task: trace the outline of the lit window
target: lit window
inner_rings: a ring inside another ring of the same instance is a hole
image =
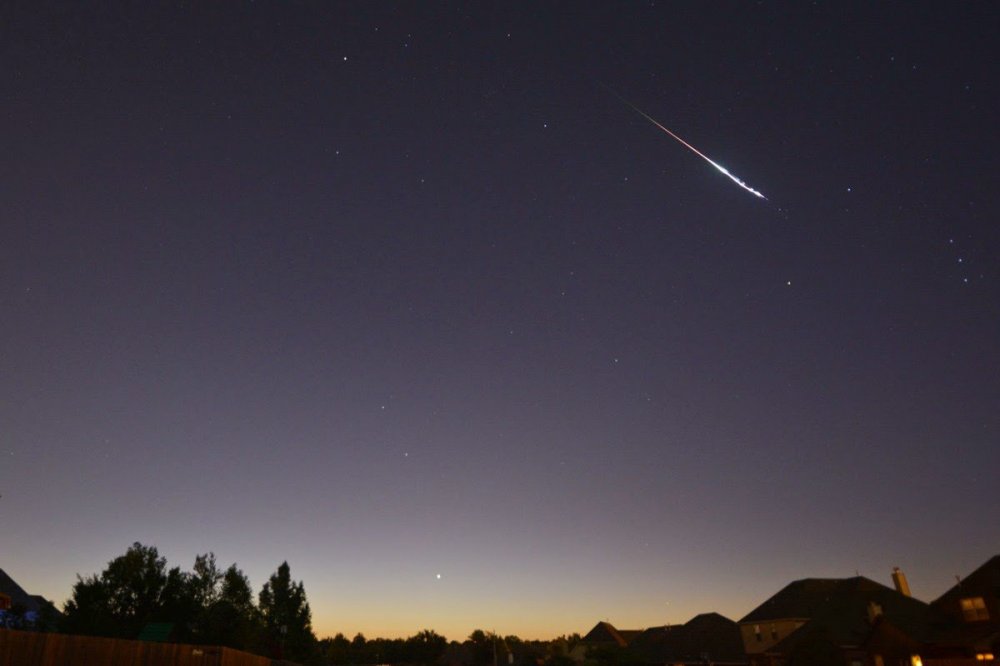
[[[960,605],[962,612],[965,621],[969,622],[989,620],[989,614],[982,597],[973,597],[960,599]]]
[[[976,657],[977,661],[993,661],[994,657],[993,653],[977,653]]]
[[[919,655],[912,655],[910,659],[911,666],[923,666],[922,660]]]

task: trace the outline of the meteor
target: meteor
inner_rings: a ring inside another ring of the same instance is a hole
[[[767,197],[757,190],[753,189],[740,179],[731,173],[725,168],[712,160],[700,151],[632,103],[611,90],[614,95],[654,125],[663,131],[710,164],[719,171],[745,190],[759,198],[767,200]]]

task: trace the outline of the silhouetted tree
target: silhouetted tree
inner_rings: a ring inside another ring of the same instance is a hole
[[[270,640],[280,658],[303,662],[311,660],[316,652],[316,640],[311,627],[311,613],[302,582],[295,583],[291,580],[289,564],[284,561],[264,585],[259,595],[259,609]]]
[[[326,638],[321,641],[321,653],[328,663],[338,665],[351,663],[351,641],[345,637],[342,633],[338,633],[332,638]]]
[[[476,629],[470,635],[467,640],[472,646],[472,652],[473,666],[492,666],[495,656],[498,664],[503,660],[503,656],[506,652],[503,639],[492,632],[485,632],[480,629]]]
[[[178,640],[197,643],[219,644],[246,650],[262,650],[262,624],[254,602],[249,582],[235,564],[224,572],[219,571],[214,554],[196,555],[192,572],[184,572],[178,567],[167,569],[165,558],[160,557],[156,548],[135,543],[123,555],[112,560],[101,574],[78,578],[70,599],[66,604],[61,630],[70,633],[132,638],[149,622],[169,622],[174,624],[173,637]]]
[[[66,632],[133,638],[146,623],[155,620],[167,621],[171,618],[164,617],[164,609],[182,605],[183,588],[179,570],[166,571],[166,559],[160,557],[156,548],[135,542],[123,555],[112,560],[100,576],[94,575],[87,578],[78,577],[71,598],[65,605],[63,627]]]
[[[215,600],[203,611],[200,637],[203,643],[222,645],[248,651],[260,651],[263,647],[260,643],[263,627],[259,613],[253,601],[253,595],[249,581],[243,572],[233,564],[221,575],[221,581],[214,596]]]
[[[403,661],[428,665],[437,662],[447,647],[446,639],[432,630],[424,630],[406,640],[406,653]]]
[[[198,606],[206,609],[212,606],[221,597],[221,587],[225,574],[218,569],[214,553],[196,555],[192,571],[187,580],[191,597]]]

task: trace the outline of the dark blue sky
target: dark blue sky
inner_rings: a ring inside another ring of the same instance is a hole
[[[737,618],[794,577],[864,574],[885,582],[893,565],[904,567],[917,597],[932,597],[999,550],[1000,323],[996,9],[991,3],[725,3],[343,3],[77,7],[21,5],[3,9],[0,83],[0,520],[5,570],[28,589],[63,601],[78,573],[89,574],[139,539],[184,567],[205,550],[245,568],[256,586],[284,559],[305,583],[319,634],[406,635],[428,626],[456,639],[479,627],[535,638],[588,629],[599,618],[635,627],[682,621],[710,609]],[[756,200],[602,88],[610,86],[770,199]]]

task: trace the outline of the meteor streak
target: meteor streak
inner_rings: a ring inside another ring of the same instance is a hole
[[[731,173],[725,168],[718,164],[666,127],[636,106],[612,90],[611,92],[623,102],[660,129],[679,142],[684,146],[706,161],[723,174],[729,178],[743,189],[761,199],[767,200],[767,197],[757,190],[753,189],[740,179]]]

